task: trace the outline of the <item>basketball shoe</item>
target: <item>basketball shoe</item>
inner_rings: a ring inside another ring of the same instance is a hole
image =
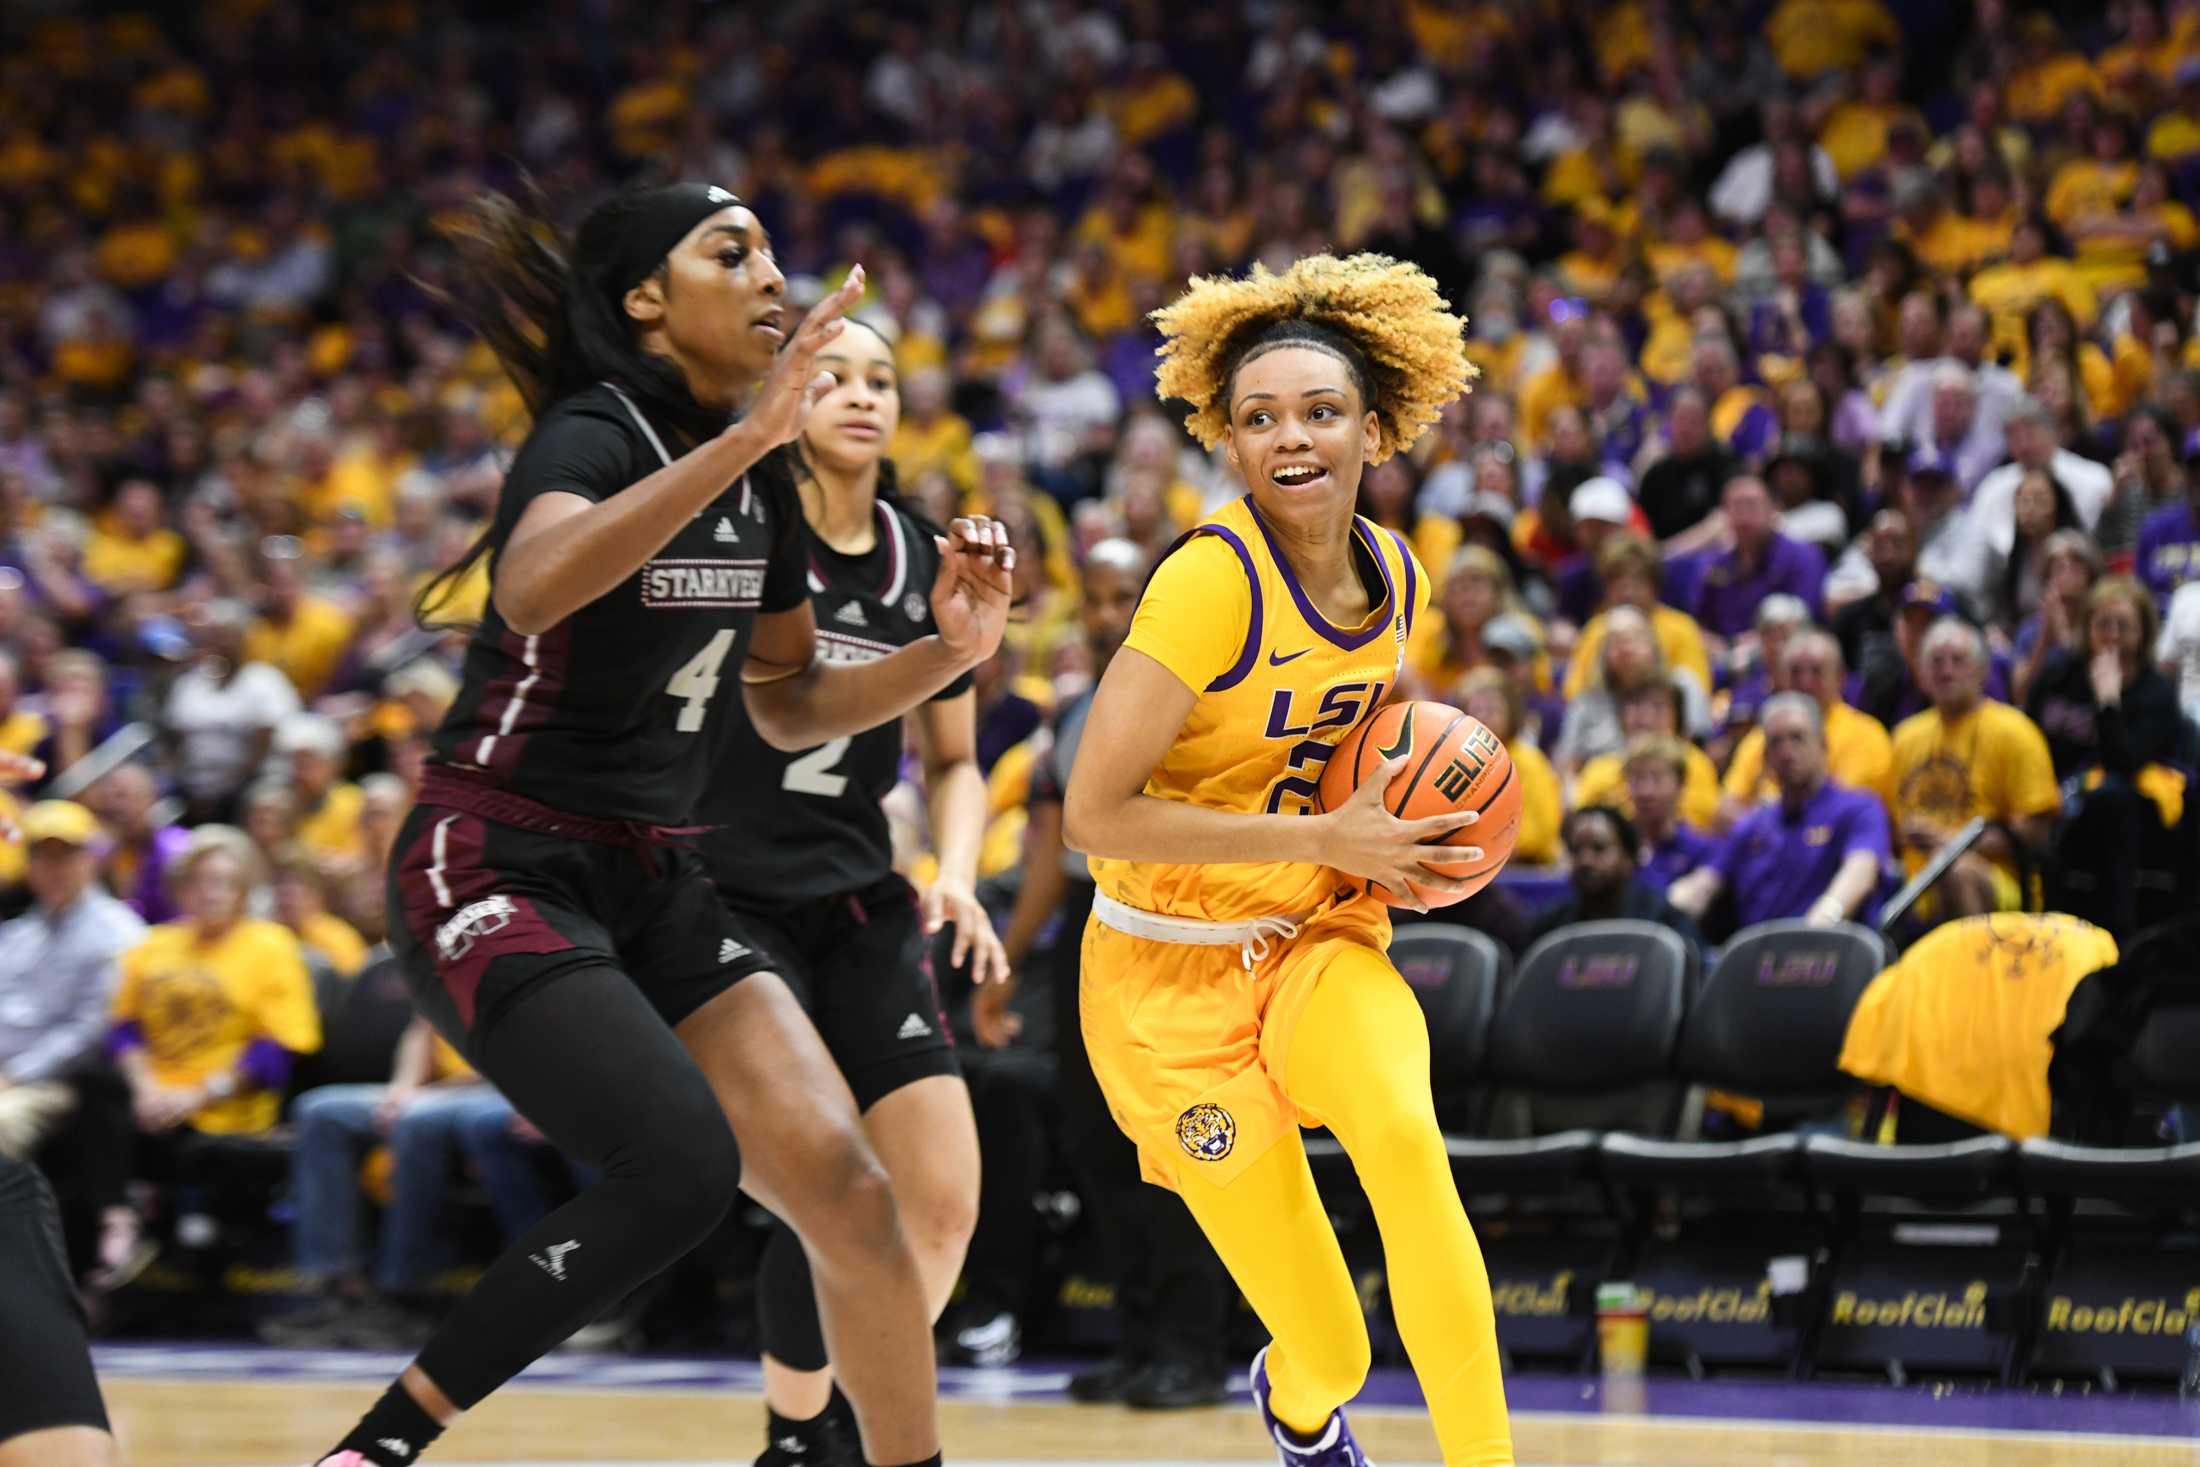
[[[1373,1467],[1360,1449],[1341,1408],[1332,1412],[1323,1429],[1310,1441],[1303,1441],[1273,1413],[1269,1405],[1269,1381],[1266,1368],[1267,1347],[1263,1347],[1251,1363],[1250,1380],[1252,1392],[1264,1423],[1277,1446],[1283,1467]]]

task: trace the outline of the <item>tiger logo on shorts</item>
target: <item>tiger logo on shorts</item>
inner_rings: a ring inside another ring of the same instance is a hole
[[[1201,1103],[1189,1108],[1180,1115],[1176,1129],[1180,1144],[1187,1154],[1199,1161],[1218,1162],[1229,1156],[1234,1146],[1235,1122],[1226,1109],[1211,1103]]]

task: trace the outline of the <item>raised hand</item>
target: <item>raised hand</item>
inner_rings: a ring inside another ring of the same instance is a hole
[[[1012,599],[1015,556],[1006,527],[985,516],[954,519],[945,537],[934,536],[942,558],[930,599],[936,630],[942,640],[972,666],[991,656],[1003,636]]]
[[[771,447],[793,442],[802,433],[812,406],[831,389],[833,378],[815,367],[822,348],[844,330],[843,316],[864,296],[864,269],[858,264],[838,289],[814,306],[782,349],[737,426],[762,435]]]

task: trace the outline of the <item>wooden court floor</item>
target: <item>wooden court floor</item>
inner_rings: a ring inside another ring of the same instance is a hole
[[[2200,1441],[1985,1431],[1523,1413],[1514,1422],[1518,1461],[1525,1467],[1802,1467],[2200,1467]],[[757,1450],[761,1407],[756,1398],[720,1391],[517,1388],[498,1394],[452,1430],[428,1460],[431,1467],[476,1463],[580,1464],[747,1463]],[[353,1384],[124,1378],[106,1382],[109,1403],[130,1467],[299,1467],[355,1418],[375,1389]],[[1241,1406],[1163,1415],[1058,1403],[948,1401],[941,1406],[944,1444],[949,1461],[1024,1463],[1274,1462],[1250,1410]],[[1392,1467],[1438,1460],[1425,1415],[1394,1408],[1355,1410],[1354,1426],[1371,1460]]]

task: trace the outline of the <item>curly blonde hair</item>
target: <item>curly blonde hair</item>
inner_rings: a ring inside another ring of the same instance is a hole
[[[1226,438],[1230,419],[1229,389],[1238,367],[1268,349],[1303,344],[1338,355],[1352,369],[1366,406],[1377,413],[1379,438],[1371,466],[1409,447],[1438,419],[1443,406],[1465,392],[1476,371],[1465,355],[1465,318],[1452,313],[1432,278],[1415,265],[1378,254],[1362,253],[1342,258],[1325,254],[1300,259],[1279,276],[1257,262],[1245,278],[1195,277],[1182,297],[1151,315],[1164,337],[1156,385],[1159,397],[1184,399],[1195,408],[1186,426],[1210,450]]]

